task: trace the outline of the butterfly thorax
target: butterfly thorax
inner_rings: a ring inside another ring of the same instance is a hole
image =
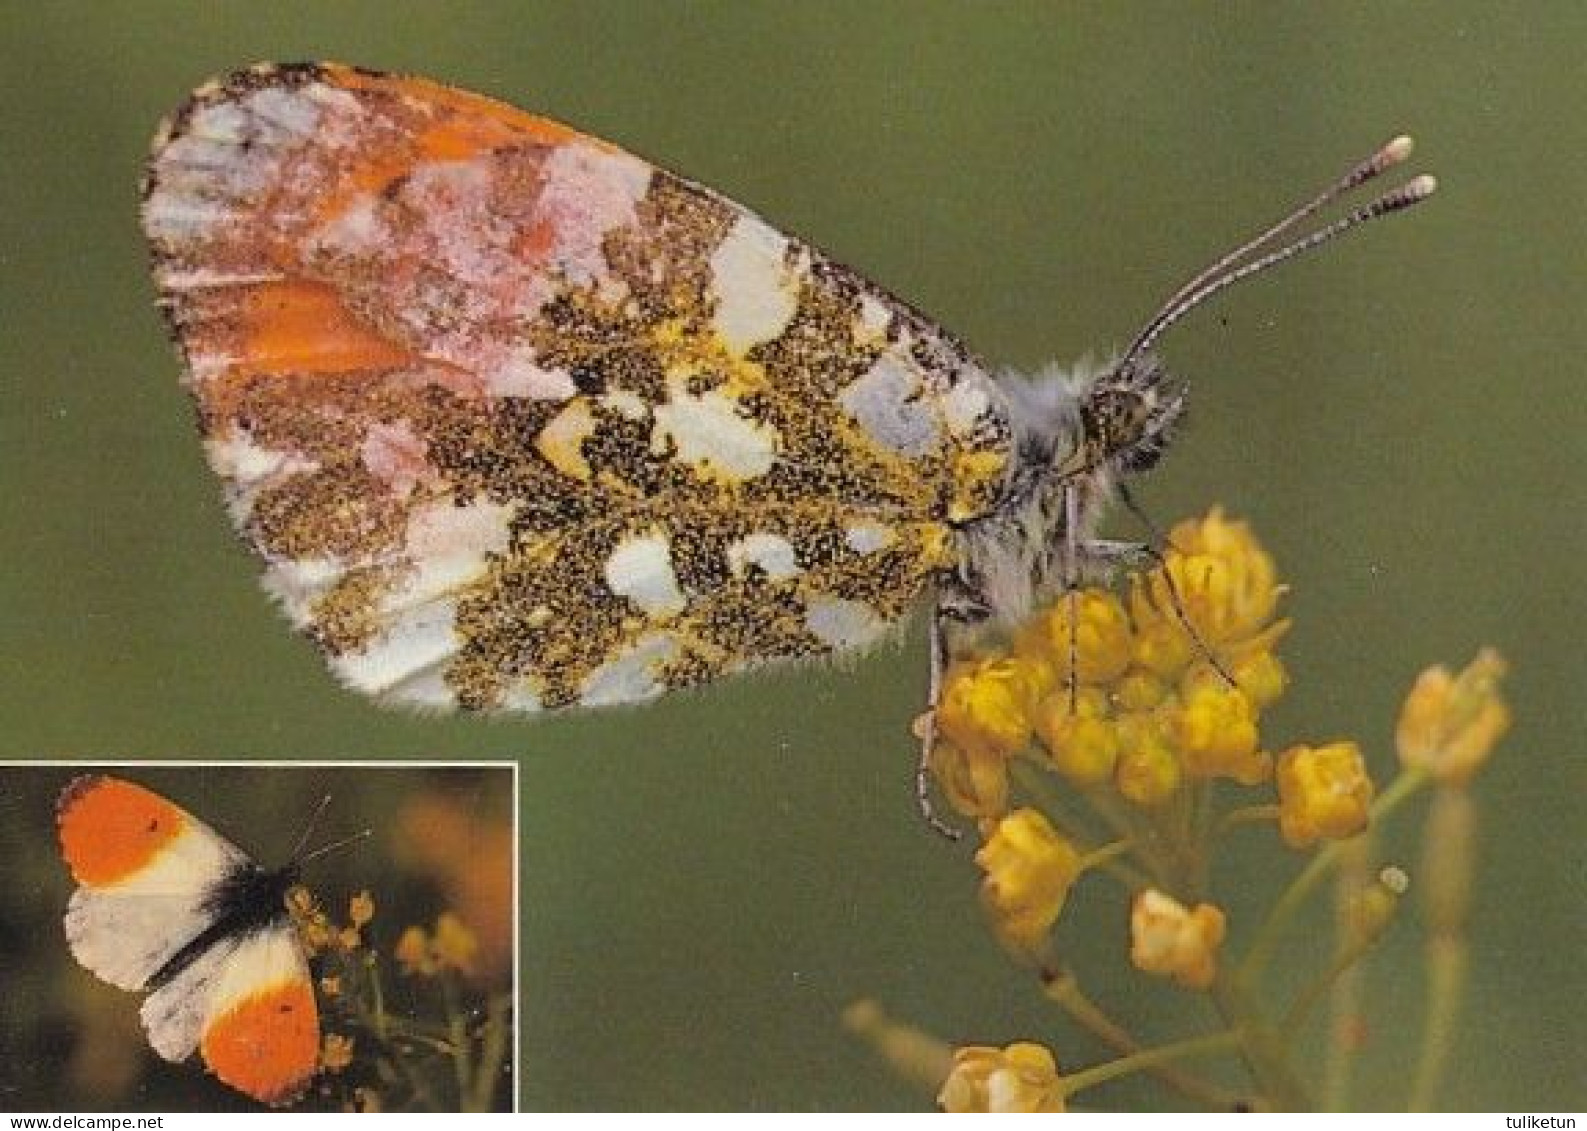
[[[286,894],[300,879],[296,864],[268,870],[250,862],[243,862],[212,887],[203,899],[202,910],[209,917],[209,925],[179,949],[148,981],[148,987],[154,989],[171,981],[222,938],[245,936],[270,926],[288,916]]]
[[[1016,442],[1006,490],[995,509],[961,528],[959,569],[943,595],[944,605],[966,621],[990,620],[1004,626],[1022,621],[1034,606],[1086,578],[1095,564],[1088,553],[1099,520],[1124,477],[1151,468],[1161,456],[1184,409],[1184,392],[1153,357],[1142,357],[1124,365],[1082,362],[1069,371],[1049,370],[1030,376],[1006,373],[998,382],[1006,394]]]

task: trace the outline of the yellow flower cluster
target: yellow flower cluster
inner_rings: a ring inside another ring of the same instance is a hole
[[[478,939],[472,930],[453,912],[443,912],[437,919],[433,932],[416,925],[406,927],[393,952],[406,974],[433,977],[447,970],[468,974],[474,973],[478,951]]]
[[[1282,694],[1287,677],[1273,650],[1290,622],[1275,617],[1284,586],[1278,583],[1273,561],[1245,525],[1214,511],[1175,528],[1161,569],[1134,575],[1127,601],[1104,589],[1088,589],[1061,598],[1018,630],[1008,648],[981,652],[951,666],[939,707],[933,769],[948,799],[964,815],[981,818],[1002,816],[1008,805],[1007,760],[1031,747],[1056,771],[1078,787],[1110,787],[1138,806],[1166,803],[1187,780],[1230,778],[1251,786],[1270,779],[1274,760],[1259,748],[1259,713]]]
[[[289,891],[287,897],[288,908],[305,947],[311,956],[326,952],[350,953],[363,945],[362,929],[373,919],[375,907],[371,896],[366,890],[355,895],[349,900],[348,925],[337,927],[306,887],[299,885]]]

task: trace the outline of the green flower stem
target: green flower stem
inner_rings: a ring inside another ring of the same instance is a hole
[[[1468,963],[1468,949],[1463,938],[1450,935],[1432,937],[1427,948],[1428,1011],[1417,1068],[1408,1103],[1408,1111],[1423,1112],[1433,1110],[1443,1071],[1453,1045],[1456,1028],[1455,1020],[1465,983]]]
[[[1123,1076],[1150,1069],[1181,1059],[1212,1054],[1236,1047],[1239,1043],[1238,1035],[1231,1032],[1222,1032],[1173,1043],[1137,1053],[1100,1065],[1060,1077],[1066,1098],[1084,1090]]]
[[[1280,897],[1259,930],[1248,954],[1236,976],[1236,980],[1246,986],[1255,985],[1262,977],[1273,956],[1280,937],[1314,890],[1343,858],[1347,842],[1333,841],[1315,853],[1308,864]],[[1420,769],[1409,768],[1403,770],[1387,790],[1378,796],[1370,809],[1369,823],[1379,822],[1427,783],[1428,775]]]
[[[1082,870],[1104,866],[1111,860],[1132,850],[1135,844],[1129,839],[1121,839],[1085,852],[1080,859],[1078,867]]]
[[[497,1079],[504,1066],[508,1043],[509,1020],[511,1004],[510,999],[503,994],[488,1001],[486,1019],[481,1036],[481,1051],[471,1090],[464,1096],[463,1110],[474,1112],[486,1112],[490,1110]]]
[[[1330,1112],[1348,1111],[1355,1066],[1360,1049],[1356,1028],[1362,1013],[1365,989],[1362,965],[1358,963],[1342,970],[1329,987],[1329,1004],[1322,1079],[1322,1110]],[[1369,829],[1368,835],[1355,838],[1356,850],[1342,856],[1335,885],[1335,928],[1338,948],[1344,951],[1360,934],[1361,921],[1352,912],[1371,884],[1381,881],[1371,874],[1375,852],[1374,837]]]
[[[372,1001],[371,1008],[373,1027],[377,1039],[384,1043],[389,1037],[389,1027],[381,973],[375,956],[371,953],[365,960],[364,964],[368,977]]]
[[[1299,1028],[1310,1012],[1334,986],[1338,979],[1372,950],[1377,940],[1375,936],[1360,945],[1354,946],[1342,953],[1301,991],[1296,996],[1279,1026],[1281,1037],[1286,1044],[1293,1042]]]
[[[460,1007],[452,978],[444,974],[439,979],[443,995],[447,1020],[447,1032],[460,1100],[468,1095],[472,1075],[471,1046],[467,1030],[467,1013]]]
[[[1062,807],[1046,779],[1046,773],[1026,758],[1012,760],[1010,767],[1012,776],[1059,832],[1078,844],[1083,844],[1089,838],[1075,829],[1069,821],[1063,819]],[[1119,859],[1124,853],[1120,851],[1110,853],[1097,863],[1102,870],[1115,877],[1132,892],[1148,885],[1147,879],[1136,869]],[[1131,830],[1105,814],[1101,814],[1120,839],[1104,847],[1122,844],[1138,851],[1139,846],[1131,839]]]
[[[1250,1071],[1258,1089],[1273,1110],[1294,1112],[1312,1110],[1311,1101],[1289,1062],[1277,1034],[1255,1006],[1239,978],[1221,974],[1211,988],[1212,1000],[1237,1038],[1241,1055]]]
[[[1223,816],[1217,827],[1216,835],[1223,835],[1237,825],[1253,823],[1272,823],[1277,821],[1280,815],[1280,807],[1276,804],[1261,804],[1247,806],[1231,810]]]
[[[1043,995],[1061,1007],[1070,1018],[1095,1036],[1115,1052],[1127,1057],[1142,1053],[1139,1044],[1125,1029],[1110,1018],[1082,991],[1072,971],[1047,967],[1041,971]],[[1237,1096],[1202,1079],[1181,1071],[1168,1063],[1151,1062],[1138,1066],[1207,1110],[1229,1111],[1235,1109],[1239,1101]]]

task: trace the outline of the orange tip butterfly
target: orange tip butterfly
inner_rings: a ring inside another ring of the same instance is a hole
[[[102,775],[84,775],[67,784],[56,805],[62,855],[77,884],[64,919],[66,938],[76,960],[103,980],[124,990],[149,992],[139,1012],[151,1046],[166,1061],[182,1062],[199,1051],[208,1070],[224,1083],[272,1107],[299,1099],[316,1073],[320,1042],[318,1011],[306,954],[285,900],[297,878],[299,860],[275,870],[264,869],[210,827],[169,800],[133,782]]]
[[[1019,622],[1031,608],[1151,549],[1096,537],[1101,510],[1162,455],[1186,406],[1186,391],[1152,349],[1182,316],[1236,282],[1430,196],[1435,181],[1421,175],[1304,236],[1280,237],[1410,156],[1410,138],[1393,138],[1307,203],[1188,281],[1111,362],[1030,376],[1000,373],[927,315],[719,193],[560,123],[429,81],[329,63],[257,66],[199,88],[158,133],[144,182],[142,214],[161,305],[183,357],[210,463],[223,481],[234,524],[265,563],[265,585],[346,685],[387,705],[527,712],[633,703],[761,666],[865,649],[927,604],[931,626],[926,752],[946,658],[963,635]],[[923,760],[917,786],[929,816]]]

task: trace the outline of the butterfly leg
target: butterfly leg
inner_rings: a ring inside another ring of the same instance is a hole
[[[928,706],[917,727],[921,744],[916,771],[916,793],[919,812],[932,829],[950,840],[960,840],[961,832],[944,822],[937,814],[931,796],[931,758],[937,739],[937,717],[949,656],[948,634],[950,622],[969,624],[985,619],[987,610],[972,598],[962,595],[938,596],[929,619],[929,665]]]

